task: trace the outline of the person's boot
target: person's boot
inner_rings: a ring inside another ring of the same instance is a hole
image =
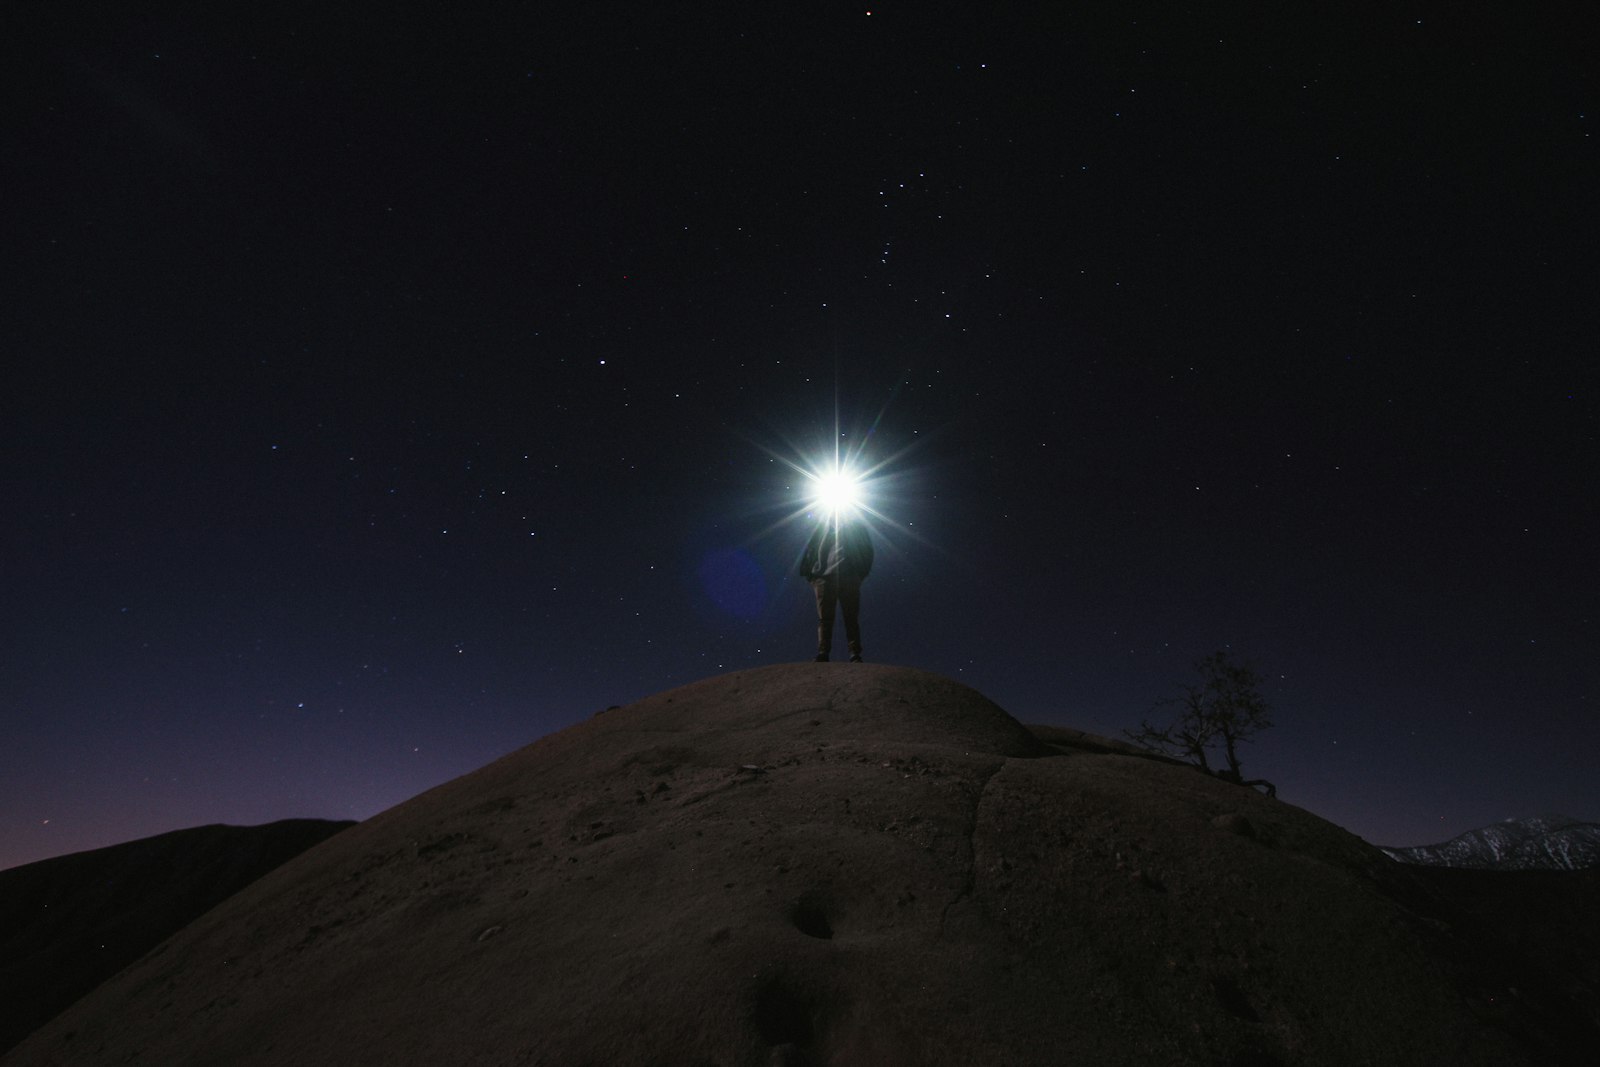
[[[833,641],[833,625],[829,622],[819,620],[818,631],[818,651],[815,657],[815,662],[829,662],[831,649]]]

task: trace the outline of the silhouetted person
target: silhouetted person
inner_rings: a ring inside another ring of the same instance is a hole
[[[860,662],[862,649],[859,622],[860,589],[873,564],[873,546],[864,524],[854,516],[825,516],[809,539],[799,565],[799,575],[812,584],[816,597],[819,621],[817,662],[827,662],[830,658],[836,609],[843,614],[846,638],[851,662]]]

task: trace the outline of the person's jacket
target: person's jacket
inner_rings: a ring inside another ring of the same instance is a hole
[[[864,581],[872,567],[875,552],[864,524],[858,521],[826,519],[819,523],[809,539],[799,565],[799,576],[808,581],[834,575]]]

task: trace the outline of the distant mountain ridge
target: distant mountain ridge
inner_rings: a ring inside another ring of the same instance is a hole
[[[1513,819],[1468,832],[1440,844],[1398,848],[1386,847],[1381,850],[1402,863],[1467,869],[1520,871],[1533,870],[1575,870],[1600,867],[1600,824],[1558,815],[1547,815]]]

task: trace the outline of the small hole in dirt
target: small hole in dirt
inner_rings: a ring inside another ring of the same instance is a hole
[[[805,935],[819,939],[832,939],[833,931],[826,909],[820,897],[807,893],[796,903],[790,917],[795,928]]]

